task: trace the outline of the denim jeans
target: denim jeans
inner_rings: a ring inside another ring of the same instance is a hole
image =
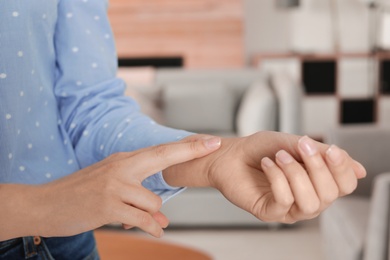
[[[50,260],[54,259],[63,260],[99,260],[99,256],[97,251],[93,232],[87,232],[79,235],[68,237],[55,237],[51,238],[35,237],[28,237],[13,239],[1,242],[0,243],[0,259],[5,259],[16,260],[20,259],[41,260]]]

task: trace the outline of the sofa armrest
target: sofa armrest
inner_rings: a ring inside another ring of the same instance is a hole
[[[302,109],[303,89],[288,73],[284,72],[274,72],[270,74],[270,84],[276,96],[278,104],[278,131],[283,132],[300,135],[302,134]]]
[[[364,255],[363,260],[379,260],[388,259],[389,241],[389,233],[390,199],[390,172],[378,175],[375,179],[373,187],[373,191],[370,204],[370,212],[366,237],[365,245],[363,255]]]
[[[265,80],[257,80],[246,90],[241,100],[236,117],[236,130],[238,136],[245,136],[253,134],[259,131],[266,131],[264,130],[275,131],[277,128],[277,100],[272,90]]]

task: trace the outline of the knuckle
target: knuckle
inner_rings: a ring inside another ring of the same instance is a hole
[[[285,208],[287,208],[291,207],[291,206],[294,202],[294,198],[291,196],[285,196],[279,200],[278,203],[281,206]]]
[[[152,216],[149,214],[145,212],[141,212],[136,214],[136,220],[138,224],[137,226],[142,227],[147,227],[151,225],[152,223]]]
[[[161,209],[162,205],[162,199],[158,196],[154,196],[156,197],[152,200],[151,205],[151,209],[152,213],[156,213],[157,212]]]
[[[351,181],[343,185],[344,186],[340,188],[340,195],[344,196],[350,194],[356,189],[358,184],[356,179],[353,180],[355,181]]]
[[[163,203],[162,198],[158,196],[156,198],[156,207],[158,210],[162,207]]]
[[[115,190],[113,186],[115,186],[115,180],[114,178],[110,178],[110,174],[108,174],[102,173],[100,177],[100,186],[99,184],[100,192],[103,194],[111,194],[113,190]]]
[[[323,157],[319,157],[314,160],[313,161],[312,163],[313,167],[319,171],[324,172],[329,171],[328,166],[327,166],[322,158]]]
[[[295,224],[298,220],[290,218],[287,219],[287,218],[284,219],[280,222],[286,224],[290,225]]]
[[[101,182],[94,187],[94,191],[93,192],[96,198],[97,197],[98,198],[100,202],[98,203],[101,205],[105,205],[106,201],[111,200],[115,198],[115,190],[113,182],[112,184],[113,181],[108,178],[103,179],[105,180],[98,180]]]
[[[330,204],[338,198],[339,194],[339,193],[338,189],[334,188],[333,189],[329,191],[325,194],[321,200],[323,204],[328,205]]]
[[[320,203],[319,200],[313,200],[309,203],[305,203],[305,205],[300,208],[301,212],[304,216],[311,216],[317,213],[320,207]]]
[[[320,214],[320,212],[316,212],[316,213],[312,215],[307,219],[313,219],[319,216]]]
[[[154,152],[156,156],[157,157],[165,157],[167,153],[167,146],[163,145],[158,145],[154,148]]]
[[[271,183],[280,184],[278,183],[283,183],[286,179],[286,177],[282,174],[279,173],[279,169],[277,167],[276,167],[269,168],[270,172],[271,170],[273,174],[270,174],[270,178],[269,178]]]
[[[123,152],[119,152],[112,154],[107,157],[108,160],[112,160],[113,161],[118,160],[124,158],[127,153]]]
[[[290,220],[283,222],[285,224],[292,225],[298,222],[298,220]]]
[[[291,207],[295,201],[293,196],[286,196],[283,201],[284,205],[288,207]]]
[[[254,215],[254,216],[263,222],[268,223],[272,223],[278,220],[279,218],[280,220],[280,216],[277,216],[275,215],[271,217],[261,217]],[[278,221],[281,222],[283,221]]]
[[[195,151],[194,152],[199,150],[199,147],[198,142],[192,141],[194,142],[190,142],[189,145],[189,147],[191,151]]]
[[[322,200],[323,204],[325,205],[329,205],[335,201],[337,199],[338,195],[339,194],[329,194],[325,196],[324,197]]]
[[[121,166],[121,163],[117,161],[112,161],[108,163],[103,166],[102,169],[104,173],[112,172],[116,172],[120,170]]]

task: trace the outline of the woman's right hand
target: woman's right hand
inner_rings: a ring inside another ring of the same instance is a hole
[[[109,223],[119,222],[126,226],[137,227],[156,237],[161,237],[163,233],[163,228],[168,224],[166,218],[159,211],[162,205],[161,198],[142,186],[142,181],[148,177],[170,166],[204,156],[220,148],[220,138],[215,137],[202,138],[160,145],[139,150],[134,152],[120,153],[115,154],[97,163],[59,180],[47,184],[36,186],[25,186],[25,191],[29,201],[34,208],[30,212],[31,216],[25,215],[23,219],[26,223],[15,223],[30,227],[23,230],[31,234],[11,234],[7,237],[0,236],[0,240],[9,239],[16,236],[37,235],[48,237],[53,236],[70,236],[94,229]],[[0,187],[0,192],[5,192],[4,188]],[[4,226],[6,231],[14,233]]]

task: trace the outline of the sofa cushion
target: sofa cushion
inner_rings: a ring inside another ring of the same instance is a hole
[[[328,209],[324,211],[320,217],[320,228],[324,246],[325,259],[334,260],[356,260],[361,259],[363,250],[365,235],[367,231],[368,219],[370,210],[369,199],[356,196],[350,196],[336,200]]]
[[[276,130],[277,118],[277,102],[275,96],[269,86],[263,81],[257,81],[250,86],[245,92],[241,102],[239,108],[237,115],[236,125],[237,129],[237,134],[240,136],[246,136],[254,133],[258,131],[267,130]]]
[[[229,86],[219,82],[195,82],[170,83],[161,87],[163,88],[162,96],[164,117],[166,125],[172,127],[195,132],[214,133],[230,133],[234,131],[234,112],[237,100],[234,93]]]

